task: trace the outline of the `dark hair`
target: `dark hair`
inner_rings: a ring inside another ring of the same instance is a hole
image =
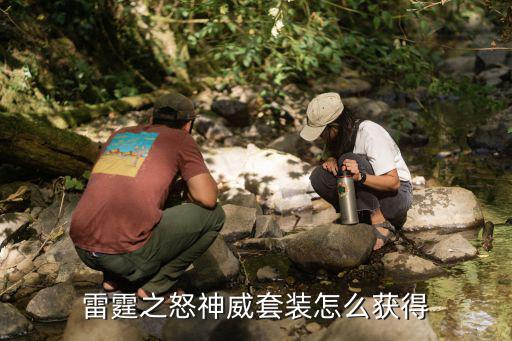
[[[330,156],[337,157],[343,154],[349,152],[353,151],[349,149],[352,147],[352,137],[355,124],[354,113],[350,110],[344,107],[342,114],[333,122],[327,125],[325,129],[329,129],[333,127],[337,127],[337,132],[336,136],[332,139],[328,139],[326,143],[326,149]]]
[[[178,115],[177,111],[169,107],[163,107],[153,111],[153,124],[161,124],[173,128],[181,129],[186,123],[190,121],[190,119],[177,119]]]

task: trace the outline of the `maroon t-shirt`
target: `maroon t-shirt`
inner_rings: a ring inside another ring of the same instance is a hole
[[[87,186],[72,216],[70,231],[70,237],[77,246],[83,249],[96,252],[114,254],[130,252],[140,248],[148,239],[154,226],[158,223],[162,215],[162,209],[167,198],[170,185],[178,171],[185,181],[196,175],[209,172],[197,145],[191,135],[183,130],[170,128],[162,125],[142,125],[120,129],[113,133],[105,145],[102,152],[93,169]]]

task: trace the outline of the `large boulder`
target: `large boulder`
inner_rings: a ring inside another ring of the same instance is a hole
[[[113,314],[112,305],[108,306],[106,319],[85,319],[85,306],[83,302],[83,298],[77,298],[73,304],[69,301],[68,304],[72,304],[71,312],[69,316],[63,336],[63,341],[77,341],[100,340],[112,340],[135,341],[144,339],[144,335],[133,321],[126,319],[112,319]]]
[[[374,340],[387,341],[406,340],[429,341],[437,340],[437,337],[427,318],[420,320],[413,315],[406,319],[404,311],[398,308],[392,308],[399,319],[391,315],[385,319],[376,319],[375,310],[373,305],[376,301],[372,298],[366,298],[362,307],[368,314],[368,319],[362,317],[352,318],[338,318],[326,329],[310,335],[303,340],[308,341],[329,341]],[[403,306],[404,302],[400,299],[396,299],[399,306]],[[352,310],[353,305],[347,310]],[[359,313],[360,309],[355,311]]]
[[[376,240],[371,226],[364,224],[350,225],[326,224],[298,234],[288,240],[285,244],[285,250],[288,256],[292,261],[305,268],[312,269],[324,268],[334,271],[339,271],[343,269],[356,266],[361,264],[367,260],[371,253]]]
[[[481,208],[473,193],[469,190],[457,187],[437,187],[433,188],[418,189],[413,191],[413,206],[408,210],[407,220],[403,227],[404,232],[411,232],[438,229],[448,232],[463,229],[479,228],[483,223],[483,216]]]
[[[82,262],[77,253],[74,245],[68,233],[65,233],[63,237],[53,244],[50,245],[48,249],[43,255],[39,256],[37,260],[44,264],[53,264],[56,268],[56,275],[55,282],[58,283],[69,281],[76,283],[88,285],[101,283],[103,278],[102,272],[94,270],[88,267]]]
[[[478,52],[476,55],[475,69],[477,73],[492,68],[498,67],[506,64],[507,56],[509,51],[503,50],[483,50]]]
[[[62,209],[60,208],[61,204],[61,198],[56,198],[52,204],[40,213],[38,219],[31,227],[44,236],[49,235],[53,228],[54,228],[58,225],[63,227],[65,231],[69,231],[72,213],[79,201],[81,196],[80,194],[66,194],[63,202]],[[61,215],[59,220],[59,211]]]
[[[185,274],[182,280],[192,287],[202,290],[210,289],[221,286],[237,277],[240,271],[240,265],[237,258],[229,248],[221,235],[219,235],[206,252],[193,262],[192,266]]]
[[[476,78],[477,81],[484,84],[492,86],[498,86],[505,82],[510,80],[511,76],[511,69],[507,66],[500,66],[488,70],[482,71]]]
[[[311,198],[317,196],[309,181],[309,177],[312,166],[295,156],[271,149],[260,149],[250,143],[247,148],[237,147],[229,147],[204,150],[203,154],[206,163],[216,181],[229,189],[234,188],[245,189],[258,196],[263,204],[277,212],[288,212],[312,207]]]
[[[246,103],[236,100],[220,100],[212,102],[211,110],[220,116],[226,119],[228,125],[239,127],[244,127],[250,125],[250,117],[248,107]]]
[[[18,336],[22,336],[28,334],[33,328],[32,324],[28,321],[26,317],[22,314],[12,305],[8,303],[4,303],[0,302],[0,339],[4,339],[11,338]]]
[[[508,131],[512,126],[512,106],[498,113],[489,118],[483,125],[479,125],[476,130],[470,133],[467,140],[469,146],[474,150],[483,150],[491,152],[499,152],[508,155],[512,155],[512,134],[508,133]]]
[[[469,241],[459,234],[455,234],[448,236],[432,246],[426,249],[425,253],[431,257],[439,261],[446,263],[455,262],[473,258],[477,255],[478,251]]]
[[[455,74],[455,76],[463,75],[472,76],[475,70],[475,66],[476,58],[473,54],[469,56],[464,56],[454,57],[446,59],[440,63],[439,67],[438,67],[440,71],[446,74]]]
[[[223,206],[226,218],[220,234],[224,236],[224,238],[227,242],[231,242],[248,237],[252,234],[256,220],[256,209],[229,204]]]
[[[439,275],[444,273],[444,270],[430,261],[417,256],[406,253],[393,252],[385,254],[382,260],[384,267],[384,272],[386,277],[390,278],[395,282],[402,282],[422,280],[430,277]]]
[[[51,287],[40,290],[29,302],[26,309],[29,314],[37,321],[57,321],[66,320],[71,311],[71,307],[70,302],[74,301],[76,294],[74,287],[70,284],[66,283],[62,283]]]
[[[362,97],[350,97],[342,99],[345,106],[355,112],[358,118],[371,120],[376,121],[382,120],[384,115],[389,112],[389,105],[383,101]]]

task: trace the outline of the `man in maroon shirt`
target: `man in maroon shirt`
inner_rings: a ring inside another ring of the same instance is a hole
[[[197,145],[190,133],[196,115],[192,101],[180,94],[173,93],[161,97],[156,101],[151,124],[124,128],[114,132],[103,147],[102,152],[93,169],[87,187],[72,216],[70,235],[82,260],[90,267],[105,272],[104,289],[108,291],[116,290],[120,281],[127,281],[138,285],[138,297],[146,297],[152,293],[159,295],[170,290],[190,264],[203,253],[213,243],[224,223],[225,215],[221,206],[217,204],[217,185],[210,174]],[[186,184],[186,195],[188,202],[165,209],[165,204],[170,191],[174,191],[178,175]]]

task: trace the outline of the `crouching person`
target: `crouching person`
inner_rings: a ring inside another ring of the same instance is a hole
[[[174,285],[191,263],[205,252],[217,237],[224,223],[225,215],[222,208],[217,202],[217,184],[211,176],[197,145],[190,133],[196,116],[193,104],[189,99],[179,94],[168,94],[156,100],[151,124],[123,128],[113,133],[105,145],[99,158],[93,168],[89,182],[72,216],[70,234],[79,256],[86,265],[104,273],[103,287],[107,291],[115,291],[123,281],[136,286],[139,299],[153,294],[161,296],[172,291],[179,291]],[[178,174],[186,183],[187,202],[165,209],[164,204]]]

